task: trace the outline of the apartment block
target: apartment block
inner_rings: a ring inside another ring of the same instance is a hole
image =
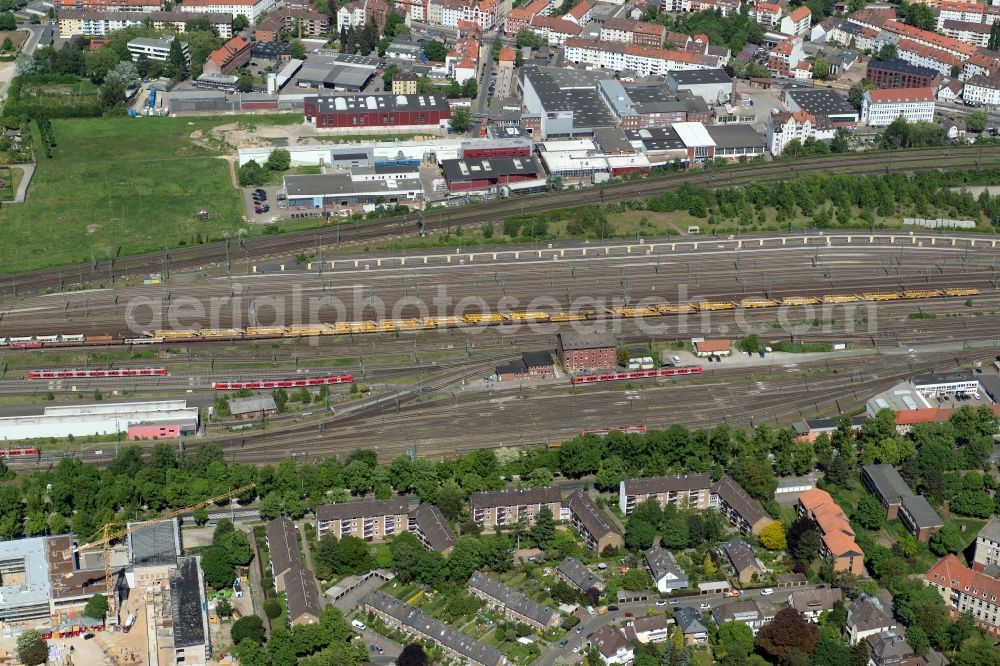
[[[477,571],[473,573],[468,584],[469,592],[485,601],[489,607],[498,609],[508,618],[513,621],[526,624],[536,629],[541,630],[557,626],[560,620],[558,612],[525,596],[520,592],[483,573]]]
[[[565,504],[570,514],[570,519],[573,526],[580,534],[587,547],[600,554],[609,545],[620,549],[623,545],[623,537],[589,495],[581,491],[576,491],[567,498]]]
[[[628,479],[620,481],[619,507],[623,515],[629,515],[640,502],[653,499],[663,506],[674,504],[681,508],[706,509],[710,507],[712,481],[708,474],[688,474],[683,475]]]
[[[338,539],[349,535],[371,542],[379,543],[389,537],[408,530],[410,507],[416,505],[416,497],[405,496],[386,500],[372,500],[320,506],[316,511],[317,539],[321,538],[328,533],[334,534]]]
[[[846,515],[827,492],[818,488],[814,488],[803,493],[799,497],[797,509],[799,517],[805,517],[814,521],[819,528],[822,543],[821,555],[832,562],[834,571],[841,571],[859,575],[863,572],[864,553],[855,541],[855,535]]]
[[[548,506],[557,521],[561,517],[561,496],[557,488],[534,488],[532,489],[512,489],[497,491],[472,493],[469,502],[473,520],[485,531],[494,531],[496,525],[507,527],[523,520],[531,525],[535,518],[542,506]]]
[[[934,586],[955,614],[970,612],[980,628],[994,636],[1000,634],[1000,580],[984,573],[967,568],[954,554],[948,554],[936,563],[924,576],[924,584]]]

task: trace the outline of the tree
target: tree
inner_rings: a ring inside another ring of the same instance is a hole
[[[258,615],[247,615],[236,620],[231,627],[231,636],[233,643],[238,645],[244,640],[250,640],[262,645],[265,638],[265,631],[263,621]]]
[[[466,98],[475,99],[478,95],[478,85],[475,77],[471,77],[462,82],[461,95]]]
[[[417,643],[412,643],[405,646],[395,662],[396,666],[426,666],[429,662],[428,658],[421,644]]]
[[[454,108],[451,112],[450,123],[452,130],[458,133],[462,133],[468,131],[472,123],[471,111],[468,107],[460,106]]]
[[[362,539],[348,535],[340,540],[337,552],[337,564],[335,570],[340,575],[365,573],[372,570],[374,563],[368,544]]]
[[[126,91],[124,85],[119,79],[113,77],[107,79],[102,87],[100,92],[99,103],[102,109],[106,111],[119,107],[126,101]]]
[[[201,565],[207,583],[216,590],[223,589],[231,585],[235,579],[235,571],[223,547],[214,545],[202,551]]]
[[[626,524],[626,528],[624,538],[624,543],[627,548],[635,552],[644,551],[651,547],[656,535],[656,528],[650,523],[644,520],[634,517],[630,517]]]
[[[274,620],[280,616],[282,609],[280,600],[276,597],[268,597],[264,599],[263,606],[265,614],[269,619]]]
[[[243,71],[238,75],[236,86],[238,92],[248,93],[253,91],[254,83],[254,77],[249,71]]]
[[[516,45],[519,49],[527,46],[533,48],[540,48],[548,44],[547,37],[529,28],[523,28],[516,34]]]
[[[183,80],[187,75],[188,70],[187,65],[187,59],[182,49],[181,43],[178,38],[174,37],[171,41],[170,47],[166,63],[166,72],[169,77],[176,81]]]
[[[192,516],[197,526],[203,526],[208,523],[209,517],[208,512],[205,507],[198,507],[193,511]]]
[[[238,169],[238,177],[241,187],[261,186],[267,181],[266,171],[254,160],[250,160]]]
[[[898,51],[896,45],[891,43],[885,43],[876,54],[875,57],[880,60],[887,60],[896,59],[898,56]]]
[[[817,58],[813,63],[813,75],[815,79],[824,80],[830,78],[830,67],[828,61],[823,58]]]
[[[249,22],[248,18],[244,15],[240,14],[241,15],[236,15],[233,19],[233,29],[237,32],[241,32],[249,26]]]
[[[960,553],[964,547],[964,542],[961,534],[957,526],[952,522],[947,523],[930,538],[929,545],[930,550],[936,555],[943,556],[949,553]]]
[[[103,594],[94,594],[87,602],[84,611],[84,616],[97,620],[103,620],[108,612],[108,600]]]
[[[869,494],[863,494],[859,500],[858,505],[853,514],[852,518],[865,529],[874,531],[879,529],[883,524],[885,516],[885,512],[877,500]]]
[[[807,655],[813,652],[819,637],[819,630],[817,626],[809,621],[799,612],[793,608],[784,608],[777,613],[772,621],[761,628],[756,638],[756,646],[777,660],[783,660],[790,650],[799,650]]]
[[[7,11],[0,14],[0,30],[8,31],[16,29],[16,18],[12,12]]]
[[[18,637],[16,643],[16,652],[19,660],[26,666],[38,666],[46,663],[48,656],[48,647],[46,642],[38,631],[34,629],[25,629]]]
[[[534,524],[531,530],[531,536],[538,547],[544,550],[548,548],[552,541],[555,535],[555,529],[554,518],[551,509],[546,505],[542,505],[536,515]]]
[[[863,83],[856,83],[850,87],[847,98],[849,103],[856,109],[860,109],[864,99],[864,95],[868,88]]]
[[[439,40],[431,40],[424,43],[423,53],[427,56],[428,60],[435,62],[444,62],[447,56],[448,50],[444,43]]]
[[[910,626],[906,632],[906,638],[907,642],[914,651],[917,656],[926,656],[929,651],[929,639],[925,632],[918,626]]]
[[[935,18],[929,6],[918,3],[911,3],[906,12],[905,21],[910,25],[925,30],[935,30]]]
[[[248,534],[241,530],[235,530],[225,534],[217,545],[223,549],[226,555],[227,560],[231,565],[238,566],[245,566],[252,560],[253,554]]]
[[[965,121],[967,130],[972,132],[979,133],[983,132],[986,128],[988,123],[988,119],[987,115],[984,111],[977,109],[965,117]],[[994,26],[1000,25],[995,23]]]
[[[265,168],[271,171],[286,171],[290,166],[291,159],[290,152],[284,148],[276,148],[272,150],[265,163]]]
[[[731,621],[723,623],[719,628],[717,642],[714,652],[717,659],[726,663],[739,664],[752,653],[754,645],[754,638],[753,633],[749,626],[742,622]]]
[[[649,573],[643,568],[632,568],[622,576],[622,586],[625,590],[634,591],[649,590],[653,582]]]
[[[150,61],[148,57],[144,52],[139,57],[136,63],[136,67],[137,71],[142,78],[146,78],[148,76],[150,69]]]
[[[779,521],[773,521],[764,527],[761,531],[759,538],[760,544],[769,550],[778,551],[783,550],[787,548],[787,541],[784,529],[782,525]]]
[[[839,486],[846,484],[850,474],[850,469],[843,456],[838,454],[834,456],[830,465],[826,472],[824,477],[827,483]]]
[[[290,52],[291,58],[300,60],[304,58],[306,53],[304,44],[299,40],[294,40],[290,46]]]

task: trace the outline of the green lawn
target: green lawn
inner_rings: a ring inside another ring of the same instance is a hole
[[[0,224],[5,240],[5,251],[0,254],[0,273],[85,261],[106,258],[106,247],[113,247],[120,256],[196,243],[204,239],[221,239],[224,232],[246,227],[239,194],[232,186],[227,163],[216,151],[195,144],[190,137],[192,132],[238,121],[238,117],[217,118],[104,118],[52,120],[56,146],[52,160],[41,156],[25,203],[0,209]],[[248,123],[283,122],[283,118],[255,117]],[[209,220],[198,220],[195,213],[202,207],[209,212]]]

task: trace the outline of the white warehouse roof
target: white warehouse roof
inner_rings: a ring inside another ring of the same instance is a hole
[[[716,146],[715,142],[702,123],[698,122],[682,122],[671,125],[680,138],[683,143],[688,147],[703,146]]]

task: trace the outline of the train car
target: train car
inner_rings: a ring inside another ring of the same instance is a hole
[[[781,299],[781,305],[788,306],[797,306],[814,305],[819,303],[819,300],[813,297],[806,297],[794,296]]]
[[[550,319],[549,314],[541,311],[526,311],[524,312],[512,312],[504,314],[503,318],[509,321],[515,322],[538,321],[546,321]]]
[[[687,314],[694,313],[697,309],[694,304],[686,303],[684,304],[661,304],[656,306],[657,311],[661,314]]]
[[[197,339],[199,336],[199,331],[194,329],[178,329],[176,330],[158,330],[154,332],[153,337],[157,337],[166,340],[188,340]]]
[[[840,304],[844,303],[857,302],[861,300],[859,296],[852,294],[832,294],[822,296],[822,302],[826,304]]]
[[[66,343],[77,343],[85,341],[85,336],[82,334],[72,334],[68,335],[60,335],[60,341]]]
[[[945,290],[945,294],[950,297],[965,297],[978,295],[980,294],[980,290],[976,288],[949,288]]]
[[[581,313],[560,312],[549,317],[549,321],[557,323],[580,321],[586,320],[586,315]]]
[[[37,349],[43,347],[44,343],[40,341],[28,341],[26,342],[13,342],[9,343],[8,347],[13,350]]]
[[[696,304],[699,311],[713,311],[734,309],[736,307],[734,303],[726,301],[707,301]]]
[[[23,343],[28,343],[34,341],[34,336],[12,336],[8,338],[10,344]]]
[[[355,321],[355,322],[348,322],[349,332],[353,334],[361,334],[378,332],[378,327],[374,321]]]
[[[8,344],[8,339],[5,337],[0,337],[0,347],[6,347]]]
[[[625,434],[643,434],[649,431],[646,425],[636,425],[634,426],[623,426],[616,428],[611,428],[588,430],[580,431],[580,436],[593,435],[600,437],[604,437],[616,430]]]
[[[286,327],[282,335],[284,338],[313,337],[325,334],[327,329],[326,325],[314,325],[312,326],[290,326]]]
[[[679,366],[648,370],[629,370],[595,374],[577,375],[570,378],[573,384],[595,383],[599,382],[680,376],[702,374],[703,370],[701,366]]]
[[[895,292],[866,292],[861,295],[865,301],[884,301],[897,300],[900,298],[900,294]]]
[[[499,323],[503,321],[503,316],[498,313],[476,313],[464,315],[463,319],[466,323],[475,325]]]
[[[41,452],[39,448],[35,447],[29,447],[25,448],[10,448],[0,449],[0,458],[7,458],[29,456],[39,456]]]
[[[114,344],[116,339],[112,335],[106,334],[99,335],[86,335],[83,341],[85,345],[101,345]],[[147,339],[153,339],[152,337]]]
[[[208,339],[222,339],[239,338],[243,337],[245,331],[241,328],[227,328],[223,329],[201,329],[199,332],[201,338]]]
[[[902,293],[903,298],[908,299],[923,299],[940,297],[944,294],[939,290],[907,290]]]
[[[767,298],[744,298],[739,303],[739,307],[750,309],[775,307],[779,304],[774,300]]]
[[[283,326],[269,326],[259,327],[247,327],[245,331],[245,337],[264,338],[279,338],[283,336],[287,328]]]
[[[455,316],[433,316],[425,318],[424,322],[430,326],[436,328],[444,328],[461,326],[465,324],[465,322],[462,318]]]
[[[142,338],[125,338],[122,342],[126,345],[139,345],[157,344],[165,342],[163,337],[144,337]]]
[[[58,335],[38,335],[40,336],[35,336],[35,340],[44,343],[54,343],[59,342],[60,336]]]
[[[658,314],[657,310],[649,307],[638,307],[618,306],[610,308],[610,313],[627,318],[633,318],[655,316]]]
[[[105,370],[83,369],[75,369],[55,370],[47,369],[28,371],[27,379],[47,379],[78,378],[96,379],[109,378],[167,376],[169,371],[164,367],[147,367],[145,368],[125,368]]]
[[[238,390],[243,389],[259,390],[285,388],[293,388],[350,383],[354,381],[353,375],[332,375],[332,376],[279,380],[257,380],[241,381],[213,382],[213,389],[220,391]]]

